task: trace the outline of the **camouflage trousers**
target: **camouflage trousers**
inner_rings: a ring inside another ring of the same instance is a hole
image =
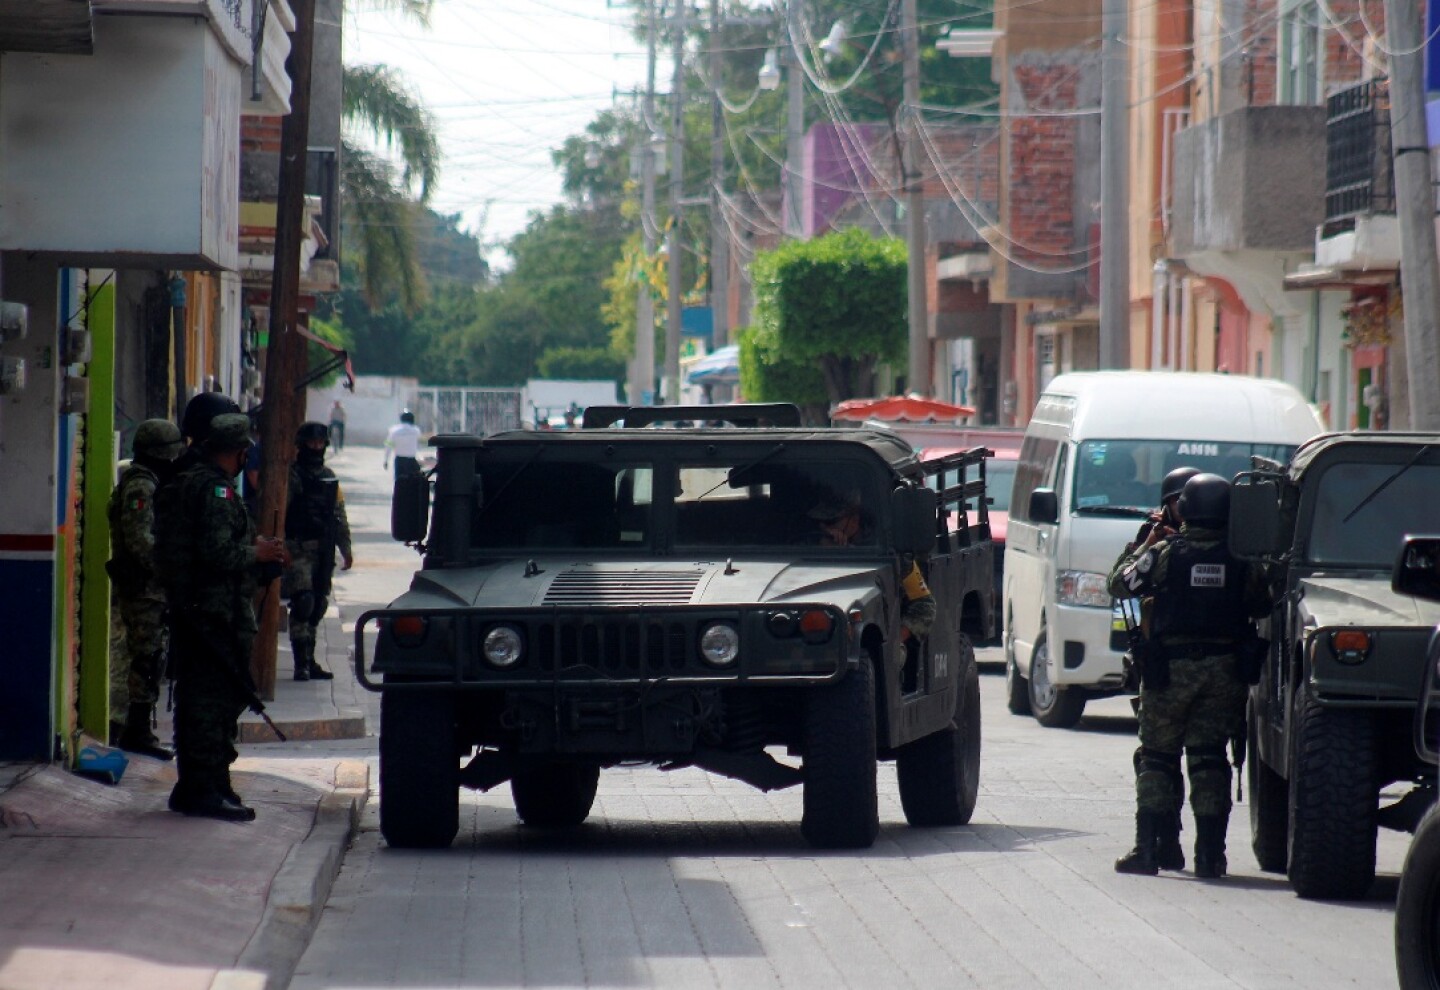
[[[112,611],[112,625],[116,634],[112,639],[109,691],[111,718],[122,718],[130,705],[154,705],[159,699],[159,687],[169,638],[165,621],[165,601],[163,595],[126,596],[116,594]]]
[[[175,689],[174,742],[182,779],[190,773],[203,778],[225,772],[237,757],[238,720],[246,705],[235,671],[244,671],[239,677],[248,678],[248,665],[253,636],[193,628],[182,624],[174,628],[177,676]]]
[[[1138,736],[1143,752],[1172,758],[1177,767],[1182,746],[1185,752],[1192,810],[1196,816],[1227,816],[1231,808],[1231,772],[1224,746],[1243,726],[1248,689],[1235,674],[1236,658],[1233,654],[1172,660],[1170,664],[1170,684],[1164,690],[1141,689]],[[1155,767],[1161,760],[1142,761],[1137,780],[1137,808],[1143,812],[1171,812],[1177,805],[1178,797],[1172,777]]]
[[[316,631],[328,608],[328,596],[332,587],[333,559],[323,567],[318,559],[318,541],[289,541],[288,546],[292,555],[292,562],[285,576],[285,583],[289,597],[289,634],[293,645],[313,644],[316,638]]]

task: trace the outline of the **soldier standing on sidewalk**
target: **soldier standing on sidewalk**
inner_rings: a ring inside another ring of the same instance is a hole
[[[156,563],[166,587],[177,660],[175,726],[178,780],[169,798],[169,808],[185,814],[234,821],[253,821],[256,813],[242,802],[230,782],[229,767],[237,757],[238,717],[254,693],[248,663],[257,626],[252,605],[261,563],[284,563],[288,557],[282,540],[258,536],[234,486],[250,444],[249,419],[242,414],[224,414],[212,419],[198,462],[161,490],[156,511]]]
[[[290,599],[289,625],[295,680],[332,680],[333,674],[321,667],[315,657],[317,629],[327,609],[336,549],[342,557],[342,569],[348,570],[353,564],[351,536],[343,496],[336,474],[323,463],[330,432],[324,423],[307,421],[296,433],[297,457],[290,470],[285,521],[286,545],[293,561],[286,576]]]
[[[165,622],[166,595],[155,571],[153,526],[155,489],[173,474],[175,462],[186,449],[179,429],[166,419],[149,419],[138,425],[132,444],[133,459],[120,477],[108,504],[113,557],[106,567],[112,579],[117,611],[123,631],[120,648],[112,657],[110,676],[111,744],[132,752],[170,761],[174,753],[162,746],[153,731],[152,720],[165,665],[168,637]]]

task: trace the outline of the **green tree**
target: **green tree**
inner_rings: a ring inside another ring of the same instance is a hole
[[[543,378],[590,380],[611,380],[622,383],[625,375],[625,362],[608,347],[557,347],[549,349],[542,354],[538,362],[539,376]]]
[[[758,333],[753,326],[736,329],[735,337],[740,347],[740,390],[747,400],[757,402],[790,402],[800,407],[805,421],[811,425],[824,425],[828,419],[828,402],[824,375],[817,364],[795,358],[776,346],[774,339]]]

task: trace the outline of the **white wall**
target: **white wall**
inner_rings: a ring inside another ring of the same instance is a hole
[[[330,410],[335,400],[339,399],[347,414],[346,443],[382,444],[390,427],[399,421],[399,415],[405,406],[406,396],[418,386],[418,380],[412,377],[356,376],[354,393],[345,390],[340,381],[324,390],[311,389],[307,391],[306,419],[328,424]]]

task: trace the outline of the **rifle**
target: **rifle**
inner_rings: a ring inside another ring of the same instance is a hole
[[[1248,734],[1248,719],[1242,719],[1239,723],[1239,727],[1232,736],[1230,740],[1232,764],[1236,772],[1236,802],[1243,802],[1243,782],[1244,778],[1243,769],[1246,757]]]
[[[1135,691],[1142,684],[1156,690],[1162,690],[1169,686],[1169,664],[1163,655],[1143,633],[1139,599],[1125,598],[1117,600],[1125,625],[1128,644],[1125,687]],[[1131,704],[1139,704],[1137,699]]]

